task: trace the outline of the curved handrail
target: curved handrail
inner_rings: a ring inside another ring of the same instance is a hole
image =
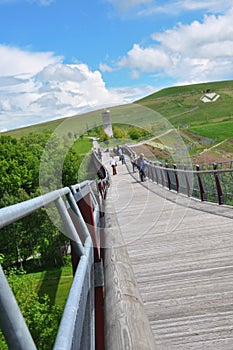
[[[60,189],[32,199],[24,202],[0,209],[0,228],[4,227],[20,219],[49,204],[54,203],[66,230],[64,234],[70,239],[71,245],[72,258],[74,278],[63,314],[54,347],[54,349],[64,350],[79,349],[96,349],[95,343],[98,340],[101,345],[104,341],[103,336],[95,333],[96,326],[95,317],[95,301],[96,287],[94,281],[94,276],[97,280],[99,276],[93,275],[93,270],[94,264],[101,262],[99,242],[100,244],[100,232],[95,228],[100,227],[101,212],[99,204],[103,207],[103,202],[109,185],[107,170],[102,167],[102,171],[106,176],[96,182],[101,184],[101,194],[95,181],[86,181],[82,183]],[[10,349],[32,350],[36,348],[33,340],[12,292],[0,264],[0,325],[7,342]],[[83,211],[83,203],[87,196],[89,200]],[[89,222],[90,217],[92,226],[88,226]],[[101,273],[99,266],[96,272]]]
[[[229,167],[229,169],[222,168],[218,169],[218,163],[212,163],[213,169],[206,169],[208,170],[201,169],[200,165],[196,164],[194,169],[188,169],[186,165],[174,164],[172,169],[167,163],[163,164],[163,163],[158,164],[153,162],[148,162],[148,172],[147,177],[152,181],[166,188],[186,195],[190,197],[194,197],[204,201],[214,202],[220,205],[224,204],[233,205],[233,192],[232,188],[233,172],[233,168]],[[132,160],[135,154],[128,145],[124,147],[126,155],[127,153]],[[231,166],[232,166],[232,162],[228,162]]]

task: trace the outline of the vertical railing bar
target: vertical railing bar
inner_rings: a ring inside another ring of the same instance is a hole
[[[155,180],[158,185],[159,183],[159,179],[157,169],[158,171],[158,167],[156,166],[154,166],[155,175],[156,179]]]
[[[174,171],[175,177],[176,187],[176,191],[179,192],[179,180],[177,172],[177,165],[175,164],[173,164]]]
[[[190,186],[188,174],[185,172],[184,171],[186,185],[187,193],[188,196],[192,195],[191,194],[191,189],[190,191],[191,186]],[[184,166],[184,170],[187,170],[187,168],[188,167]]]
[[[17,303],[14,295],[8,283],[4,273],[0,264],[0,323],[3,333],[8,345],[8,350],[36,350],[36,347],[23,317]]]
[[[220,205],[224,204],[223,195],[222,187],[221,186],[220,179],[217,173],[214,173],[214,175],[216,186],[217,193],[218,197],[218,201],[219,205]],[[213,165],[214,170],[217,170],[217,165],[215,162]]]
[[[83,218],[79,208],[71,192],[70,191],[67,195],[67,199],[71,208],[76,215],[76,218],[79,225],[85,238],[90,237],[90,234],[86,224]]]
[[[160,168],[161,180],[161,184],[164,188],[165,184],[164,177],[162,163],[160,163]]]
[[[85,249],[85,255],[82,256],[75,274],[74,280],[72,284],[63,314],[53,350],[64,350],[73,349],[71,348],[73,338],[75,335],[75,328],[76,316],[79,308],[81,296],[83,292],[82,286],[83,286],[87,269],[91,267],[93,263],[93,252],[91,239],[88,239],[88,245]],[[80,318],[79,323],[80,327],[76,330],[80,332],[83,322]],[[90,284],[92,282],[89,280]]]
[[[83,246],[81,241],[78,235],[74,225],[71,218],[68,213],[67,209],[64,202],[62,198],[60,196],[55,202],[57,208],[62,220],[64,224],[64,226],[67,232],[68,237],[77,243],[77,247],[79,252],[80,257],[81,256],[85,254]]]
[[[205,191],[204,190],[203,184],[200,173],[199,174],[200,167],[197,163],[196,167],[198,182],[200,194],[201,201],[204,201],[205,200],[204,195]]]
[[[167,179],[168,185],[168,189],[171,190],[171,182],[169,172],[169,170],[166,170]],[[168,168],[168,164],[166,162],[165,167]]]

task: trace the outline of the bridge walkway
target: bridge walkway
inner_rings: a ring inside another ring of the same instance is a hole
[[[108,153],[103,153],[103,163],[111,174],[111,184],[107,200],[112,202],[113,208],[112,215],[116,215],[131,262],[133,269],[155,339],[157,350],[233,350],[233,231],[232,226],[233,212],[232,208],[205,203],[169,191],[149,181],[140,183],[138,173],[132,173],[131,165],[127,159],[128,169],[118,161],[117,175],[113,176],[109,164],[110,157]]]

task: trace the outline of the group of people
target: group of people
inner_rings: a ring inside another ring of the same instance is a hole
[[[141,182],[142,182],[146,181],[148,169],[147,164],[148,164],[145,158],[143,153],[142,152],[138,158],[135,154],[135,157],[132,159],[131,164],[132,162],[133,172],[135,172],[137,168],[138,169]],[[117,146],[117,149],[114,149],[114,154],[118,155],[119,157],[119,161],[121,161],[123,165],[124,163],[125,165],[125,157],[123,153],[123,151],[121,147]],[[117,173],[117,162],[114,155],[113,154],[110,160],[110,166],[112,167],[113,175],[116,175]]]

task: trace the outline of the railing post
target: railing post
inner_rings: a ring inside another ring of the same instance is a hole
[[[217,193],[218,197],[218,201],[219,205],[220,205],[224,204],[223,195],[223,194],[220,181],[219,175],[215,172],[214,175],[216,186]],[[217,170],[217,165],[215,162],[213,165],[213,169],[216,170]]]
[[[169,171],[170,170],[166,170],[167,179],[168,185],[169,190],[171,190],[171,182],[169,172]],[[168,169],[169,168],[168,164],[166,162],[165,167]]]
[[[204,190],[203,182],[202,181],[200,173],[199,175],[200,167],[199,165],[196,165],[196,167],[198,182],[199,188],[201,201],[204,201],[205,200],[204,195],[205,191]]]
[[[160,168],[161,180],[161,184],[164,188],[165,187],[165,183],[163,171],[163,166],[161,162],[160,164]]]
[[[153,174],[155,174],[155,178],[154,180],[154,175],[153,178],[153,182],[155,180],[155,181],[158,185],[159,183],[157,170],[157,166],[155,165],[153,165]]]
[[[188,175],[185,171],[188,169],[186,168],[188,167],[184,166],[184,172],[186,184],[187,191],[187,195],[190,196],[191,196],[191,187],[189,181]]]
[[[175,174],[176,188],[177,192],[179,192],[179,182],[177,170],[177,165],[175,164],[173,164],[173,167],[175,171],[174,174]]]

